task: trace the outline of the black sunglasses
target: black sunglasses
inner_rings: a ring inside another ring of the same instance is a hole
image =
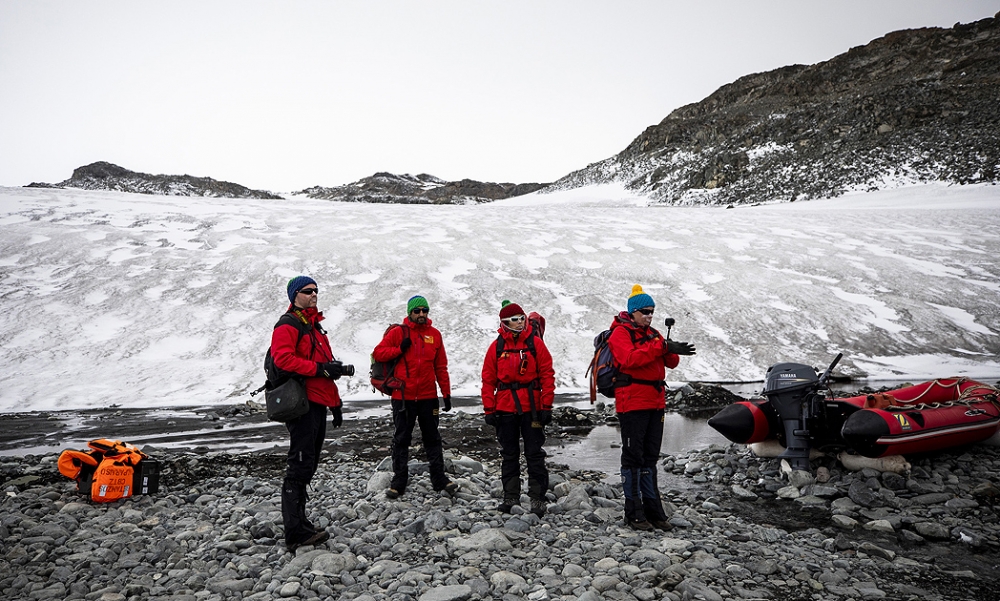
[[[308,295],[318,294],[318,288],[310,288],[306,289],[302,289],[298,292],[301,294]]]
[[[423,308],[419,307],[414,309],[413,308],[412,313],[421,314],[429,314],[429,308]]]
[[[653,314],[654,313],[654,309],[642,308],[644,309],[638,309],[637,311],[642,314],[648,316]]]

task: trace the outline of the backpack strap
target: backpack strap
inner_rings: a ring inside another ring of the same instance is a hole
[[[532,421],[538,421],[534,390],[540,390],[540,380],[537,378],[529,382],[523,383],[512,383],[498,382],[496,386],[496,390],[510,390],[515,404],[515,408],[518,415],[524,414],[517,390],[527,389],[528,393],[529,407],[532,418]],[[536,359],[537,365],[537,352],[534,342],[535,332],[533,328],[532,331],[524,340],[527,349]],[[496,356],[498,360],[504,352],[505,341],[502,335],[498,335],[496,345]]]
[[[666,386],[665,380],[647,380],[634,378],[624,372],[620,372],[615,384],[615,388],[636,384],[652,386],[659,392],[664,390]],[[655,329],[649,328],[650,332],[646,334],[642,335],[633,330],[629,329],[630,337],[634,348],[637,343],[652,340],[659,334]]]
[[[534,341],[534,337],[538,334],[533,330],[524,340],[528,350],[537,358],[537,353]],[[504,351],[505,343],[505,338],[501,335],[497,335],[496,356],[498,359]]]
[[[290,325],[294,327],[298,333],[295,346],[297,348],[303,336],[310,333],[311,344],[310,357],[315,349],[316,340],[311,334],[313,328],[312,324],[309,324],[301,314],[289,311],[281,315],[281,316],[272,329],[276,329],[282,325]],[[250,396],[253,397],[267,389],[268,383],[266,379],[264,384],[254,391],[250,392]],[[317,322],[316,327],[321,333],[323,331]],[[302,376],[289,376],[294,377],[302,378]]]
[[[395,370],[399,363],[402,361],[407,378],[409,375],[408,362],[405,357],[405,351],[396,359],[396,363],[391,371],[393,372],[388,375],[394,375]],[[403,339],[409,339],[409,327],[402,323],[397,325],[402,329],[402,335]],[[401,383],[399,389],[402,401],[405,401],[405,380],[399,379]],[[405,408],[405,402],[403,406]]]

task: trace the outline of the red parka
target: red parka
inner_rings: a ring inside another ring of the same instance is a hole
[[[275,365],[283,370],[306,376],[304,382],[308,400],[330,407],[342,406],[338,388],[332,380],[324,377],[316,377],[318,364],[335,360],[328,338],[317,326],[324,319],[323,314],[314,308],[296,309],[290,305],[289,311],[293,311],[303,322],[313,327],[299,339],[299,331],[294,325],[282,324],[273,330],[271,342],[271,351]]]
[[[551,355],[542,339],[537,336],[532,336],[536,353],[532,354],[526,342],[527,337],[532,335],[532,325],[526,322],[525,329],[517,334],[501,325],[497,332],[505,340],[500,358],[496,355],[497,340],[493,341],[486,352],[482,373],[482,385],[481,394],[485,413],[518,411],[513,396],[516,392],[523,413],[529,413],[531,408],[528,388],[523,388],[516,391],[497,387],[502,383],[513,383],[524,384],[536,381],[538,385],[532,390],[537,410],[551,411],[554,399],[555,377]]]
[[[406,327],[411,344],[397,364],[393,375],[404,383],[404,387],[393,391],[392,399],[419,400],[436,399],[438,386],[443,396],[450,396],[451,392],[447,357],[440,332],[433,325],[429,317],[424,325],[415,324],[408,317],[402,322]],[[403,339],[404,327],[392,327],[372,352],[374,360],[381,362],[388,362],[400,356],[400,345]]]
[[[627,312],[621,312],[612,322],[609,343],[612,355],[621,372],[635,379],[659,382],[665,380],[666,368],[675,368],[679,363],[679,355],[666,352],[664,339],[656,329],[649,327],[640,327],[632,320]],[[646,384],[635,383],[615,389],[615,398],[616,412],[621,413],[631,411],[651,409],[663,409],[665,405],[665,389]]]

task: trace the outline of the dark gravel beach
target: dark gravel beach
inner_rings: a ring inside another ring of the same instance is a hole
[[[498,449],[491,433],[469,406],[442,416],[448,472],[461,488],[456,498],[431,491],[419,446],[411,450],[413,483],[401,499],[387,500],[388,415],[345,420],[344,428],[331,432],[308,504],[314,522],[332,532],[329,543],[288,553],[282,544],[278,486],[284,467],[284,427],[266,422],[258,408],[243,406],[153,411],[123,409],[0,415],[0,488],[0,590],[11,599],[78,599],[108,601],[163,599],[182,601],[309,599],[414,600],[614,599],[648,601],[655,599],[724,601],[730,599],[821,600],[901,599],[927,601],[1000,598],[1000,491],[1000,449],[982,445],[914,458],[905,472],[846,471],[833,456],[814,459],[812,472],[783,472],[779,460],[757,458],[741,445],[721,444],[663,456],[659,474],[673,531],[640,534],[623,525],[621,488],[598,471],[551,462],[552,482],[548,513],[540,519],[517,506],[512,516],[495,511],[500,493]],[[116,437],[138,442],[163,465],[160,492],[109,504],[89,504],[56,469],[57,448],[82,448],[87,439],[119,433]],[[549,438],[551,446],[572,443],[596,427],[614,423],[613,409],[602,404],[592,409],[558,407]],[[673,409],[696,414],[731,400],[724,391],[695,386],[672,401]]]

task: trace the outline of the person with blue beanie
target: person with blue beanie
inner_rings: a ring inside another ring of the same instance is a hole
[[[639,285],[634,285],[627,301],[627,309],[613,319],[608,345],[620,373],[614,392],[616,411],[620,426],[622,440],[621,471],[625,501],[625,518],[628,525],[637,530],[671,530],[671,526],[664,510],[658,487],[656,465],[660,455],[664,423],[666,385],[665,378],[666,368],[677,368],[681,355],[694,355],[696,350],[692,344],[671,341],[663,337],[651,324],[656,305],[652,297]]]
[[[290,439],[285,477],[282,484],[281,503],[285,542],[290,552],[300,547],[317,545],[329,539],[329,532],[315,527],[308,519],[306,510],[307,486],[316,472],[326,433],[326,418],[328,409],[333,415],[332,426],[336,428],[342,425],[342,402],[335,381],[343,375],[353,375],[353,366],[343,364],[334,357],[328,337],[322,326],[323,313],[317,310],[319,288],[314,279],[308,276],[300,275],[289,280],[285,287],[290,304],[273,329],[270,351],[275,366],[303,382],[310,409],[303,415],[285,423]]]

